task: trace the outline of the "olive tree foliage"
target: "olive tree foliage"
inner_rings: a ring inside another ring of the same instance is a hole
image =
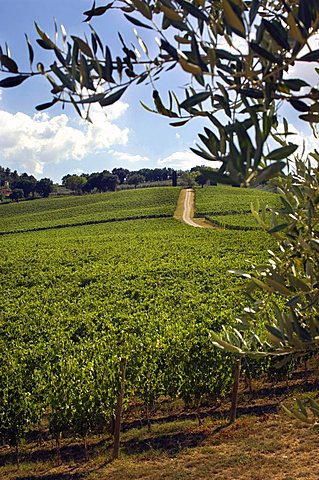
[[[224,350],[233,352],[238,356],[253,355],[258,357],[271,355],[278,356],[278,366],[283,365],[293,357],[308,359],[312,357],[318,360],[319,344],[319,174],[318,168],[319,155],[313,152],[310,157],[314,162],[304,162],[297,158],[295,160],[294,170],[291,174],[277,178],[278,190],[281,202],[281,208],[272,210],[272,216],[258,205],[252,207],[253,214],[261,226],[274,236],[278,244],[278,254],[269,250],[270,258],[266,264],[254,267],[251,273],[236,271],[231,272],[248,278],[246,289],[251,302],[238,320],[237,328],[223,335],[213,334],[213,343]],[[287,413],[311,424],[319,420],[319,402],[310,397],[305,403],[298,400],[292,412],[283,406]],[[267,341],[262,341],[253,333],[261,315],[265,316],[268,311],[266,327]],[[257,290],[262,292],[262,296],[256,294]]]
[[[296,146],[288,143],[270,152],[264,149],[269,134],[278,126],[277,113],[280,104],[290,104],[304,122],[316,123],[319,118],[318,106],[319,90],[301,78],[294,78],[292,72],[296,65],[315,65],[319,58],[319,49],[312,50],[309,40],[318,32],[318,0],[143,0],[115,0],[103,6],[96,6],[94,1],[92,8],[84,13],[92,31],[89,37],[67,36],[64,27],[55,25],[54,40],[36,24],[37,42],[43,49],[52,51],[52,63],[47,66],[40,62],[35,63],[33,47],[26,36],[31,71],[23,73],[7,48],[1,50],[1,73],[11,72],[0,81],[0,88],[15,87],[35,76],[42,76],[49,82],[52,98],[46,103],[36,107],[39,112],[57,103],[71,103],[80,115],[90,119],[90,105],[97,102],[104,108],[120,99],[128,87],[146,82],[154,86],[157,78],[169,70],[181,69],[188,75],[189,81],[180,100],[173,91],[169,91],[167,103],[153,87],[154,112],[170,118],[172,126],[182,126],[195,117],[204,117],[208,120],[198,146],[192,150],[202,158],[221,162],[216,180],[238,186],[254,185],[275,175],[283,169],[287,157],[295,151]],[[110,10],[116,9],[135,30],[136,44],[128,44],[119,32],[119,44],[122,51],[112,52],[91,25],[95,17],[105,15],[106,21]],[[159,51],[153,55],[142,38],[144,30],[155,33]]]

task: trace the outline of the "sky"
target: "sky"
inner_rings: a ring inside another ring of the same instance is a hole
[[[47,81],[42,78],[31,78],[18,87],[0,90],[0,165],[32,174],[37,178],[48,177],[59,183],[65,174],[110,170],[117,166],[134,170],[142,168],[170,167],[178,169],[188,169],[196,165],[206,164],[216,166],[199,158],[188,149],[198,141],[197,136],[204,124],[203,119],[195,119],[183,127],[177,128],[169,126],[169,119],[145,111],[140,104],[141,100],[153,109],[152,85],[129,88],[119,102],[103,110],[94,105],[91,115],[93,125],[81,120],[71,106],[62,111],[60,103],[40,114],[34,106],[51,100]],[[34,48],[36,61],[43,60],[44,64],[52,61],[51,54],[41,49],[34,40],[38,37],[35,30],[34,21],[52,38],[54,37],[54,17],[59,25],[63,24],[68,34],[82,36],[89,31],[82,12],[92,7],[92,0],[12,0],[8,2],[0,0],[0,16],[1,20],[0,45],[4,48],[7,41],[13,58],[17,61],[19,68],[28,70],[28,54],[24,34],[27,33]],[[127,41],[136,43],[132,25],[124,20],[120,12],[109,12],[92,23],[112,52],[121,51],[117,34],[119,30]],[[296,135],[290,139],[301,144],[305,138],[308,150],[318,146],[306,124],[298,119],[294,111],[283,109],[284,114]],[[182,94],[182,88],[188,79],[178,67],[160,78],[157,88],[167,103],[167,90],[172,89]],[[142,29],[140,33],[148,46],[155,45],[153,35]],[[312,71],[307,64],[309,81],[316,82]],[[294,77],[298,78],[300,72],[297,65]],[[97,7],[108,2],[96,1]]]

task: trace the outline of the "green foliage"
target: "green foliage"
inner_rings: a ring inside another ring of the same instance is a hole
[[[43,178],[37,182],[35,186],[35,192],[37,192],[40,196],[44,197],[48,197],[53,190],[53,181],[48,178]]]
[[[38,228],[47,228],[59,226],[103,221],[121,219],[126,219],[140,217],[173,215],[178,196],[180,191],[171,187],[162,187],[131,191],[123,191],[81,196],[82,197],[68,197],[50,198],[39,201],[3,206],[0,212],[1,226],[1,232],[32,230]]]
[[[195,179],[197,184],[202,186],[201,187],[203,188],[206,183],[208,183],[208,179],[204,174],[199,171],[196,171],[197,175]]]
[[[283,405],[282,404],[282,408],[290,417],[299,419],[303,422],[308,424],[313,425],[313,424],[318,425],[319,411],[319,401],[311,397],[307,397],[309,398],[303,401],[299,399],[296,402],[293,409],[290,409]]]
[[[58,441],[63,432],[71,431],[85,438],[88,434],[109,422],[113,414],[113,406],[116,393],[117,380],[116,376],[118,363],[114,345],[112,336],[105,334],[98,338],[91,332],[92,337],[88,341],[84,338],[66,341],[62,349],[52,350],[52,357],[46,367],[48,369],[47,386],[49,394],[47,399],[51,412],[49,420],[51,432]]]
[[[277,195],[263,190],[255,189],[247,189],[230,187],[230,186],[219,185],[216,187],[210,187],[202,189],[196,189],[196,213],[199,215],[206,215],[214,217],[229,215],[238,215],[251,213],[251,204],[260,203],[258,204],[273,207],[279,204],[279,199]]]
[[[37,181],[34,176],[29,176],[26,174],[22,174],[18,180],[13,183],[14,190],[15,189],[22,189],[24,197],[27,198],[32,192],[33,196],[35,191]]]
[[[84,177],[86,181],[82,185],[82,190],[85,192],[99,191],[99,193],[109,191],[115,191],[118,184],[120,183],[117,175],[112,174],[106,170],[102,171],[104,172],[90,174],[87,178]]]
[[[238,295],[239,280],[226,272],[234,265],[239,269],[244,268],[247,256],[256,262],[267,243],[267,235],[254,232],[241,232],[237,234],[212,230],[192,229],[172,219],[149,220],[88,226],[4,236],[0,239],[2,255],[1,304],[0,328],[5,347],[1,351],[0,374],[1,390],[0,401],[1,435],[12,443],[22,442],[26,432],[39,421],[45,411],[49,412],[50,431],[56,440],[69,431],[85,438],[90,432],[106,427],[112,421],[120,375],[119,371],[120,359],[125,357],[127,364],[125,394],[125,406],[132,395],[138,395],[149,406],[162,395],[179,396],[187,402],[199,403],[203,396],[215,400],[228,394],[231,380],[231,361],[230,356],[213,348],[210,336],[212,329],[220,330],[245,303],[244,296]],[[61,199],[47,199],[23,203],[29,223],[42,209],[52,206],[51,215],[62,200],[75,208],[99,208],[99,202],[110,197],[124,212],[129,198],[133,206],[147,209],[152,198],[158,210],[157,189]],[[176,199],[176,188],[158,189],[162,201],[173,211]],[[7,211],[5,221],[10,218],[11,212]],[[23,208],[15,215],[23,216]],[[213,240],[214,250],[209,249]],[[223,288],[227,282],[227,294]]]
[[[181,176],[180,177],[180,184],[183,186],[189,187],[191,188],[195,186],[196,184],[196,178],[198,177],[199,173],[200,172],[192,171],[190,172],[183,172]]]
[[[235,186],[254,186],[279,175],[287,164],[287,158],[296,151],[297,146],[279,138],[277,117],[280,104],[288,104],[297,111],[301,120],[313,124],[319,122],[318,105],[319,92],[317,86],[309,85],[305,78],[291,78],[295,65],[300,63],[315,64],[319,59],[318,49],[311,50],[310,39],[318,33],[318,0],[304,0],[288,2],[227,0],[188,2],[184,0],[132,0],[125,3],[114,1],[103,7],[95,7],[85,12],[86,21],[105,14],[111,9],[122,10],[127,20],[137,27],[160,34],[159,53],[151,58],[148,47],[136,31],[136,42],[144,57],[141,61],[132,45],[132,49],[119,34],[124,54],[114,56],[91,26],[91,39],[74,36],[68,41],[65,31],[61,28],[62,40],[58,45],[58,28],[54,42],[36,23],[39,47],[52,52],[55,59],[47,70],[41,62],[37,64],[37,72],[49,81],[53,100],[36,107],[41,111],[57,103],[71,103],[81,116],[81,107],[89,120],[87,105],[96,102],[103,106],[111,105],[120,99],[131,84],[139,84],[175,68],[181,68],[190,79],[184,90],[184,98],[180,99],[170,90],[167,106],[157,90],[153,90],[154,112],[174,120],[171,125],[180,127],[195,117],[205,117],[209,124],[199,136],[202,144],[191,150],[202,158],[220,162],[220,169],[213,177],[216,181]],[[252,299],[257,289],[261,295],[241,318],[241,328],[245,331],[262,314],[269,315],[268,334],[270,343],[254,354],[265,355],[275,346],[275,355],[305,354],[318,351],[319,326],[318,321],[318,169],[297,160],[296,172],[280,179],[282,208],[274,214],[269,225],[265,210],[253,206],[253,215],[278,241],[283,256],[274,253],[268,264],[258,267],[252,274],[243,274],[250,279],[248,292]],[[0,50],[1,70],[11,74],[0,81],[0,88],[16,87],[33,76],[34,50],[26,37],[31,73],[22,73],[7,51]],[[212,332],[212,342],[224,350],[242,355],[250,349],[263,344],[254,331],[247,341],[239,330],[224,331],[225,340]],[[183,389],[181,381],[184,364],[177,365],[173,384],[159,382],[153,394],[146,388],[146,400],[166,388],[175,394]],[[130,345],[132,364],[139,365],[134,326],[127,328],[124,345]],[[270,134],[279,142],[279,147],[265,154],[265,145]],[[300,401],[293,413],[299,418],[308,421],[306,407]],[[231,213],[245,209],[234,201],[234,210],[220,208],[214,212]],[[141,293],[129,285],[131,299],[141,301]],[[48,190],[39,181],[35,191],[46,197]],[[310,403],[310,408],[316,416],[318,408],[317,402]],[[191,332],[194,325],[187,315],[187,331]],[[25,420],[16,437],[20,437],[29,421]],[[241,275],[237,257],[232,266]],[[122,347],[123,336],[122,332],[115,343]],[[214,315],[214,327],[218,332],[220,324]],[[92,282],[87,278],[83,278],[82,288]],[[203,358],[197,359],[199,364],[206,361],[203,346]],[[184,396],[190,397],[188,385],[184,390]],[[193,385],[202,385],[201,379],[196,378]],[[233,246],[227,245],[227,252],[230,257]],[[245,245],[238,237],[236,247]],[[284,120],[285,138],[289,134]],[[317,162],[319,157],[316,151],[312,155]],[[240,232],[247,235],[261,232]],[[238,49],[239,36],[243,45]],[[198,396],[190,387],[191,395]],[[35,281],[30,274],[28,282]]]
[[[145,181],[145,177],[143,175],[135,173],[133,173],[129,175],[127,179],[127,183],[130,185],[135,185],[135,187],[139,184],[144,182]]]
[[[23,189],[19,188],[15,188],[10,195],[10,197],[12,200],[17,202],[24,197],[24,193]]]
[[[261,289],[265,297],[263,302],[258,302],[256,313],[271,299],[274,305],[274,318],[267,328],[270,341],[280,349],[286,349],[292,353],[305,353],[309,350],[317,350],[318,320],[317,297],[318,299],[317,284],[318,258],[317,239],[318,207],[318,170],[309,163],[307,165],[297,159],[295,165],[295,172],[278,180],[281,205],[279,210],[274,210],[271,218],[267,218],[264,211],[260,212],[253,207],[253,214],[260,224],[275,237],[281,250],[281,254],[273,253],[267,265],[262,267],[257,267],[248,287],[251,294],[256,289]],[[284,300],[284,308],[278,303],[277,298]]]
[[[62,183],[66,188],[71,190],[77,193],[81,193],[82,191],[83,186],[87,183],[87,179],[83,176],[75,175],[69,175],[65,176],[62,182]]]
[[[251,213],[239,213],[235,214],[221,215],[215,216],[205,215],[205,219],[206,218],[215,225],[224,228],[234,230],[252,230],[261,229],[257,222],[254,218]]]
[[[305,163],[296,158],[293,173],[277,179],[281,208],[272,210],[272,217],[266,216],[265,208],[260,211],[258,207],[252,207],[252,212],[257,221],[277,240],[280,252],[269,251],[271,257],[266,264],[256,266],[251,274],[243,274],[250,279],[247,290],[252,303],[240,317],[240,329],[244,331],[255,330],[259,318],[268,309],[266,330],[268,341],[263,343],[259,341],[258,350],[254,355],[283,355],[283,365],[292,358],[298,358],[317,354],[319,344],[318,283],[319,253],[318,242],[318,168],[309,161]],[[234,343],[239,348],[237,353],[241,355],[249,354],[249,346],[241,341],[243,335],[238,331],[234,331],[232,338],[221,339],[218,335],[214,337],[215,344],[224,350],[231,351]],[[313,421],[308,416],[305,404],[298,400],[295,409],[287,412],[308,423]],[[310,410],[317,418],[315,403],[310,405]],[[317,152],[311,156],[317,161]],[[240,276],[243,272],[237,272]]]
[[[44,412],[45,402],[44,388],[48,386],[44,384],[41,372],[43,358],[41,354],[43,350],[40,345],[36,351],[29,345],[22,345],[19,341],[6,343],[4,337],[1,343],[0,364],[1,371],[0,382],[0,434],[3,439],[12,445],[17,446],[23,439],[26,432],[40,420]]]

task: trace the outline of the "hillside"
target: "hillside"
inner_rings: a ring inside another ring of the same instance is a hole
[[[272,238],[261,230],[196,229],[172,219],[179,192],[172,188],[155,188],[91,196],[39,200],[1,207],[2,232],[21,231],[0,237],[1,259],[0,370],[0,435],[5,446],[0,447],[0,478],[56,479],[105,478],[160,478],[157,471],[162,465],[165,478],[207,478],[214,473],[219,476],[230,445],[237,443],[235,459],[229,458],[229,475],[240,475],[233,468],[243,465],[253,469],[252,457],[258,456],[252,434],[250,455],[243,451],[245,443],[238,440],[249,430],[253,432],[254,416],[239,421],[238,426],[225,428],[232,380],[233,357],[214,348],[209,334],[231,324],[247,303],[241,288],[242,280],[229,273],[230,269],[250,269],[250,263],[262,263],[267,257],[267,249],[274,248]],[[292,362],[282,370],[276,369],[272,361],[247,361],[243,369],[243,391],[252,383],[258,386],[255,399],[242,396],[247,414],[256,414],[251,406],[258,405],[256,438],[261,438],[262,418],[269,427],[268,440],[273,435],[276,422],[280,422],[278,445],[279,457],[286,454],[281,443],[290,430],[291,420],[276,413],[276,405],[283,396],[282,392],[271,401],[272,386],[262,395],[263,385],[276,379],[283,390],[287,379],[298,366]],[[198,213],[232,212],[235,217],[247,216],[251,200],[277,202],[276,195],[224,187],[196,190],[196,208]],[[124,460],[111,466],[104,465],[111,452],[110,421],[113,415],[120,382],[122,361],[126,364],[124,400],[124,431],[122,441]],[[294,422],[294,438],[298,438],[298,429],[315,443],[313,432]],[[19,444],[21,452],[21,472],[16,474],[14,447]],[[268,439],[260,449],[263,469],[269,465],[262,459],[267,453]],[[245,478],[289,478],[287,470],[281,469],[280,477],[252,476]],[[142,427],[148,419],[155,425],[151,435]],[[292,386],[301,386],[302,372],[292,379]],[[223,427],[217,438],[223,452],[215,453],[216,432]],[[64,466],[55,468],[59,447]],[[197,426],[193,416],[206,418],[204,426]],[[306,379],[313,390],[315,376]],[[191,423],[171,422],[173,414],[175,421],[184,418]],[[189,455],[193,458],[194,466],[188,468]],[[137,451],[134,444],[149,445]],[[88,463],[84,463],[86,455],[83,445],[87,445]],[[170,216],[166,218],[147,218],[161,215]],[[179,466],[172,470],[173,461]]]
[[[170,187],[150,188],[141,190],[123,191],[77,196],[52,197],[44,199],[31,200],[24,202],[6,204],[0,206],[0,234],[5,232],[26,231],[62,227],[68,225],[75,225],[99,223],[124,219],[163,216],[172,216],[179,193],[179,189]]]

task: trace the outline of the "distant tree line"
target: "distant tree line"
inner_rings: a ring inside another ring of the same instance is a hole
[[[101,172],[96,172],[88,174],[84,173],[80,175],[70,174],[65,175],[62,179],[62,185],[78,194],[83,192],[88,193],[95,191],[103,192],[110,191],[115,191],[118,185],[131,185],[136,186],[143,183],[150,183],[171,180],[174,178],[174,170],[170,168],[154,168],[156,169],[145,168],[135,171],[131,171],[122,167],[112,169],[112,172],[105,170]]]
[[[196,183],[203,186],[210,181],[212,174],[215,170],[210,167],[200,166],[195,166],[190,171],[176,170],[169,168],[143,168],[138,170],[132,171],[122,167],[114,168],[111,172],[106,170],[89,174],[84,173],[80,175],[72,174],[65,175],[62,179],[62,185],[78,194],[83,193],[89,193],[95,191],[103,192],[110,191],[115,191],[119,185],[128,185],[135,186],[143,184],[151,184],[157,182],[162,182],[171,181],[173,186],[177,186],[177,181],[179,178],[179,184],[183,186],[194,186]]]
[[[11,191],[10,196],[11,199],[17,201],[23,198],[33,197],[34,198],[36,194],[42,197],[48,197],[53,190],[53,181],[48,178],[44,178],[37,180],[33,175],[29,175],[26,173],[19,174],[16,170],[12,171],[8,168],[0,167],[0,187],[4,187],[7,183],[9,186]]]
[[[62,179],[62,185],[76,194],[99,192],[115,191],[120,186],[128,185],[136,187],[143,184],[146,186],[156,182],[164,182],[171,181],[173,186],[179,185],[191,187],[197,183],[202,186],[209,182],[213,169],[209,167],[201,166],[195,166],[190,171],[176,170],[169,168],[143,168],[138,170],[132,171],[122,167],[114,168],[111,172],[107,170],[99,172],[76,174],[67,174]],[[52,193],[54,188],[53,181],[48,178],[43,178],[39,181],[32,175],[25,173],[19,174],[15,169],[14,171],[0,166],[0,189],[8,185],[11,191],[9,196],[12,200],[19,201],[20,199],[35,198],[35,196],[47,197]]]

